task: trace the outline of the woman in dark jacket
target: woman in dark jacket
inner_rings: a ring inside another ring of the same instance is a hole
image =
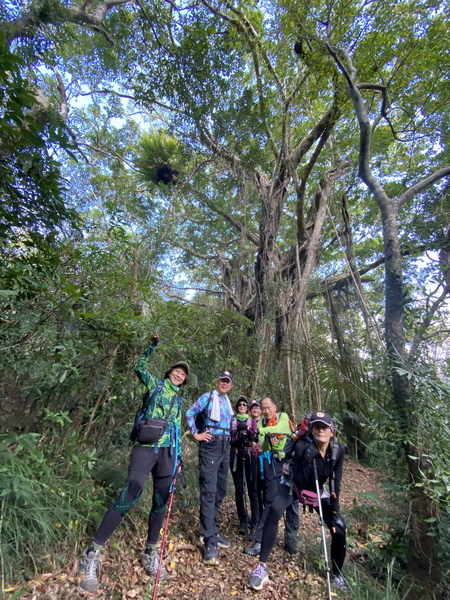
[[[262,455],[263,453],[257,437],[252,446],[251,464],[252,480],[257,482],[256,485],[256,493],[258,504],[258,512],[254,514],[259,516],[257,519],[252,517],[252,525],[249,532],[249,540],[255,542],[254,538],[260,518],[264,508],[265,492],[264,480],[262,476]],[[250,414],[256,422],[257,428],[261,424],[262,414],[259,401],[254,400],[250,405],[249,410]]]
[[[316,465],[324,521],[331,533],[332,582],[341,588],[345,588],[345,583],[341,575],[341,570],[345,559],[346,549],[346,525],[339,511],[339,498],[345,452],[345,447],[334,438],[334,424],[328,413],[316,412],[311,414],[308,434],[296,442],[292,450],[291,459],[293,483],[286,480],[279,486],[279,492],[270,509],[263,532],[259,564],[249,579],[249,587],[255,590],[260,590],[269,582],[267,561],[277,538],[279,520],[287,507],[291,505],[297,497],[302,504],[311,506],[319,513],[314,464]],[[328,480],[330,487],[330,496],[323,497],[323,486]]]
[[[252,472],[252,457],[255,453],[253,441],[257,440],[257,422],[248,414],[249,408],[247,398],[240,395],[235,405],[235,415],[231,421],[230,434],[231,438],[230,449],[230,464],[235,490],[235,499],[239,522],[238,532],[243,535],[247,534],[249,527],[254,528],[259,521],[259,506],[257,488],[257,480]],[[250,500],[251,517],[249,521],[245,498],[244,476],[247,484],[248,495]]]
[[[181,459],[181,448],[180,439],[182,398],[179,394],[181,387],[186,383],[189,372],[189,365],[183,361],[176,363],[167,370],[162,381],[148,372],[146,365],[160,339],[155,335],[135,367],[135,373],[146,389],[144,401],[145,418],[149,427],[156,423],[152,419],[165,419],[168,425],[163,433],[158,430],[156,437],[152,432],[145,434],[133,429],[132,438],[134,442],[125,487],[106,513],[93,539],[91,546],[84,550],[80,558],[80,570],[85,575],[80,583],[80,587],[84,592],[96,593],[98,586],[98,577],[102,560],[101,551],[128,511],[138,502],[150,473],[153,480],[153,498],[148,523],[147,545],[141,556],[142,565],[148,575],[156,576],[160,560],[157,545],[173,478],[178,464]],[[160,570],[160,580],[167,579],[167,573],[162,564]]]

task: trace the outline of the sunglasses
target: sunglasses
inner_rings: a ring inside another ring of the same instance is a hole
[[[245,403],[240,403],[236,406],[240,407],[244,406],[245,407],[249,406]]]

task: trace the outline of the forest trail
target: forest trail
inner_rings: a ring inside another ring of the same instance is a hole
[[[177,496],[175,499],[167,543],[165,564],[169,572],[169,579],[159,585],[158,600],[246,600],[256,598],[263,600],[321,600],[327,598],[326,581],[316,560],[311,560],[311,555],[321,556],[321,532],[316,514],[301,513],[302,524],[299,535],[299,554],[291,557],[282,548],[283,536],[281,523],[277,546],[273,552],[269,563],[271,583],[260,592],[254,592],[247,587],[247,581],[258,560],[241,552],[247,538],[237,534],[237,520],[233,499],[229,494],[224,502],[220,515],[222,524],[221,533],[230,539],[232,546],[227,550],[219,550],[219,566],[205,566],[202,561],[202,545],[199,541],[199,521],[197,507],[177,511]],[[101,575],[99,592],[93,596],[83,596],[103,600],[151,600],[153,592],[153,580],[142,572],[139,556],[145,534],[145,522],[135,523],[137,531],[135,540],[126,539],[125,528],[119,529],[108,544]],[[348,516],[348,509],[355,505],[369,504],[374,502],[359,495],[364,494],[383,495],[382,488],[383,474],[347,459],[345,467],[341,496],[341,505],[350,530],[347,559],[347,565],[361,557],[361,547],[364,543],[363,525]],[[70,564],[57,568],[51,573],[42,574],[38,579],[15,587],[5,599],[13,597],[28,600],[48,600],[65,599],[72,600],[83,597],[77,589],[78,580],[75,557]],[[344,597],[341,592],[334,597]],[[311,547],[305,552],[307,543]]]

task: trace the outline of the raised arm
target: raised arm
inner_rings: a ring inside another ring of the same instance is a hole
[[[155,378],[148,372],[146,367],[147,363],[159,341],[159,337],[155,334],[147,348],[143,353],[140,358],[134,370],[140,382],[149,388],[153,383]]]

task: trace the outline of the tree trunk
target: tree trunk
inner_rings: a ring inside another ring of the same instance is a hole
[[[359,424],[350,415],[357,414],[361,414],[358,399],[355,395],[355,393],[350,391],[345,394],[338,388],[338,393],[343,411],[343,429],[349,448],[350,453],[359,458],[363,458],[365,449],[361,441],[363,438],[363,430]],[[350,350],[344,340],[340,325],[339,316],[332,296],[333,292],[328,290],[326,298],[330,316],[330,324],[331,334],[336,342],[339,358],[342,365],[342,372],[346,372],[351,361],[359,361],[358,356]]]
[[[391,376],[393,398],[396,408],[396,419],[402,434],[406,463],[411,486],[410,495],[412,510],[416,512],[411,520],[410,541],[410,551],[408,557],[408,571],[424,589],[434,590],[440,581],[440,574],[437,543],[433,533],[431,523],[424,520],[432,510],[432,502],[416,484],[423,483],[426,471],[421,471],[417,447],[414,443],[415,423],[415,413],[412,401],[411,385],[406,375],[398,370],[407,367],[404,321],[404,305],[403,268],[398,227],[398,212],[403,203],[427,187],[450,173],[450,167],[439,170],[408,189],[397,199],[391,199],[372,171],[371,166],[371,124],[360,89],[368,84],[357,85],[356,80],[357,72],[348,53],[344,50],[335,48],[327,42],[326,47],[345,79],[358,123],[360,131],[359,162],[359,175],[375,198],[381,213],[382,220],[385,262],[385,336]],[[428,561],[424,560],[425,555],[429,556]]]

